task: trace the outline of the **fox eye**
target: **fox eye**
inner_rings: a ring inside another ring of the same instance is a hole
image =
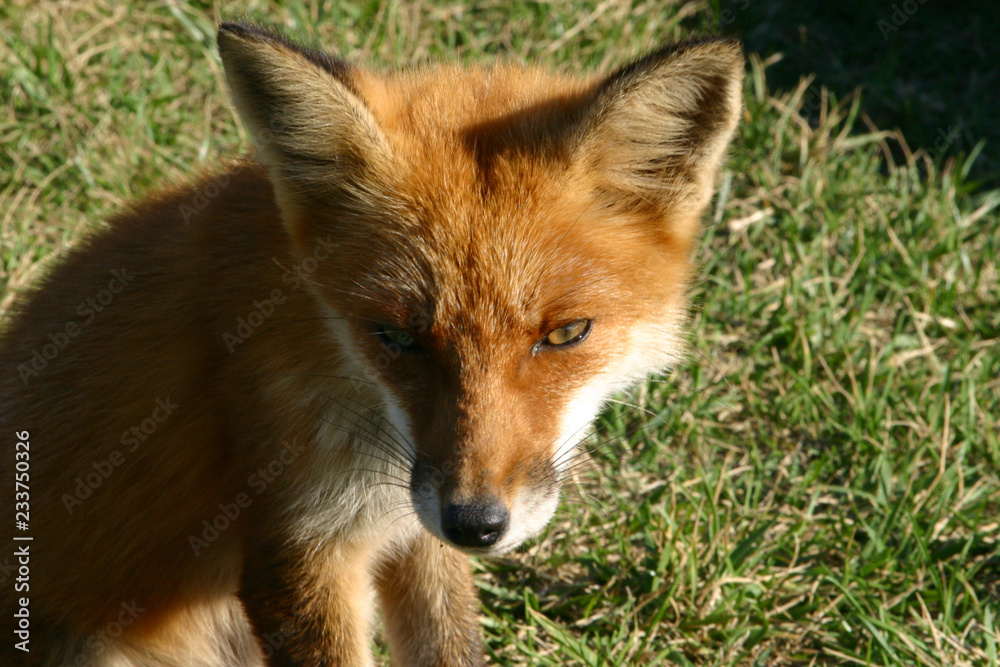
[[[379,324],[376,329],[376,333],[379,339],[384,345],[395,346],[399,348],[402,352],[412,354],[420,354],[424,353],[424,349],[415,339],[412,334],[405,330],[389,325]]]
[[[542,344],[546,346],[569,346],[581,342],[588,336],[592,326],[592,320],[588,319],[578,319],[551,331],[543,339]]]

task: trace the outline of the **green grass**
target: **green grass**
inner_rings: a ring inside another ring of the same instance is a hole
[[[905,71],[925,91],[950,91],[968,59],[962,35],[935,32],[964,19],[960,10],[939,25],[929,2],[888,44],[874,23],[885,9],[858,10],[863,26],[846,37],[836,30],[845,12],[780,3],[702,2],[594,1],[345,2],[246,3],[237,8],[373,64],[404,64],[439,58],[474,60],[496,54],[548,62],[573,70],[622,62],[645,47],[702,29],[743,30],[770,65],[751,55],[745,117],[700,247],[701,277],[695,288],[691,359],[669,376],[649,382],[609,408],[599,423],[595,466],[572,487],[548,532],[512,556],[479,565],[488,653],[502,665],[1000,665],[1000,192],[985,189],[995,171],[995,145],[974,156],[979,138],[995,138],[1000,106],[964,96],[915,95],[893,115],[900,73],[921,44],[933,45],[934,67]],[[172,0],[137,7],[86,0],[66,3],[13,0],[0,11],[0,304],[7,305],[61,250],[123,202],[165,182],[182,179],[246,145],[226,100],[213,42],[216,21],[234,13],[201,3]],[[939,116],[949,128],[961,118],[961,138],[938,152],[927,143]],[[886,59],[852,65],[882,47]],[[783,62],[768,57],[779,49],[789,54]]]

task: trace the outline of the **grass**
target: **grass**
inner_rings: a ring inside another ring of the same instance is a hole
[[[957,85],[948,76],[966,63],[963,34],[935,33],[968,17],[968,8],[937,22],[940,11],[928,4],[887,41],[876,25],[882,10],[856,9],[867,23],[847,37],[836,29],[851,16],[794,3],[597,1],[287,2],[281,9],[255,1],[230,9],[177,0],[145,4],[12,0],[0,10],[0,276],[0,304],[8,305],[65,247],[127,199],[205,168],[246,145],[227,102],[213,43],[217,20],[243,10],[358,59],[378,64],[405,64],[438,58],[478,59],[496,54],[553,63],[572,70],[621,62],[653,44],[711,28],[744,31],[751,47],[745,117],[699,250],[702,277],[695,287],[691,359],[669,376],[651,381],[609,408],[599,422],[594,468],[573,486],[548,532],[510,557],[478,564],[488,651],[496,665],[999,665],[1000,595],[1000,191],[994,191],[995,147],[998,107],[969,97],[930,94]],[[916,58],[906,77],[921,89],[893,116],[893,103],[906,57]],[[961,131],[942,151],[933,147],[935,114]],[[934,64],[921,71],[916,44],[933,44]],[[891,55],[857,65],[882,46]]]
[[[768,73],[778,89],[794,88],[803,73],[814,73],[827,86],[842,95],[860,87],[864,93],[864,112],[877,127],[901,130],[906,145],[941,152],[969,152],[984,138],[990,147],[972,166],[971,178],[994,187],[1000,186],[1000,164],[996,147],[1000,140],[1000,129],[994,109],[1000,104],[1000,74],[991,64],[1000,56],[1000,43],[992,37],[1000,27],[1000,5],[993,3],[929,3],[924,0],[873,2],[865,0],[845,0],[835,3],[808,3],[780,0],[753,3],[746,0],[720,0],[719,15],[731,17],[730,25],[743,35],[748,47],[764,54],[782,53],[784,57]],[[896,150],[895,156],[904,160],[903,150]]]

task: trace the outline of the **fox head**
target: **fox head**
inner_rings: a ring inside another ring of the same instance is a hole
[[[742,52],[737,42],[718,38],[663,48],[605,76],[566,77],[519,65],[462,68],[451,66],[378,74],[253,26],[227,23],[220,28],[219,47],[235,105],[270,173],[281,214],[296,252],[307,256],[320,238],[333,240],[336,260],[325,262],[312,278],[313,297],[337,317],[332,331],[352,368],[374,383],[404,455],[412,504],[426,529],[455,546],[476,553],[503,552],[543,529],[556,508],[560,481],[602,403],[612,393],[676,361],[681,350],[691,249],[720,164],[741,112]]]

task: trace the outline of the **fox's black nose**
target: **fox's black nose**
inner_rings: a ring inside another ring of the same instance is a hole
[[[444,534],[451,542],[460,547],[488,547],[498,542],[507,529],[509,521],[509,512],[503,504],[495,502],[488,504],[461,504],[449,503],[444,509],[442,526]]]

